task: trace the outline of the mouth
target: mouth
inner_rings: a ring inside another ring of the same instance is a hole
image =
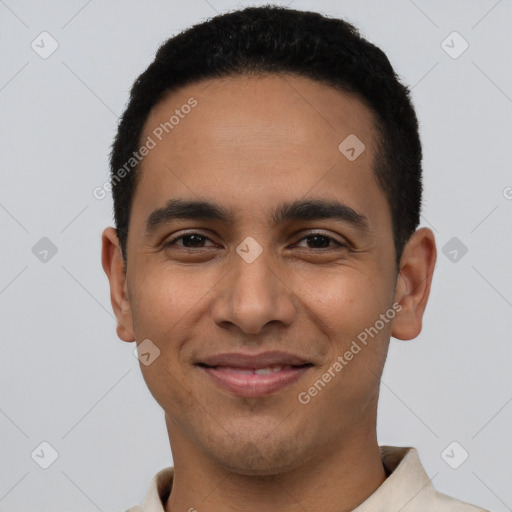
[[[213,357],[205,362],[201,362],[196,365],[200,369],[220,387],[238,396],[245,397],[259,397],[272,394],[296,382],[314,365],[296,357],[278,353],[267,353],[257,356],[251,356],[239,354],[227,354]],[[276,362],[279,358],[283,361]]]

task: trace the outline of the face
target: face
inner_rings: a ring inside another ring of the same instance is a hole
[[[151,340],[151,353],[157,346],[160,353],[150,365],[140,365],[150,391],[165,412],[171,440],[213,462],[244,474],[276,474],[332,453],[337,448],[374,432],[379,383],[391,334],[405,338],[417,334],[430,279],[423,279],[422,294],[414,299],[421,272],[414,274],[414,260],[397,276],[389,205],[372,172],[375,156],[372,114],[357,98],[305,78],[264,75],[214,80],[190,85],[164,98],[149,114],[141,140],[153,139],[156,144],[144,158],[131,212],[127,250],[127,274],[123,274],[119,247],[111,228],[104,235],[104,265],[111,281],[113,306],[119,322],[118,335],[125,341]],[[434,266],[422,241],[423,275]],[[159,133],[178,108],[180,120]]]

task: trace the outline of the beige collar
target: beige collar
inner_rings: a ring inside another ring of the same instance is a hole
[[[412,447],[403,447],[381,446],[380,449],[384,467],[389,475],[385,482],[365,501],[352,512],[423,512],[434,509],[438,512],[488,512],[483,509],[457,500],[435,491],[431,481],[422,466],[416,449]],[[172,466],[158,472],[152,479],[144,502],[142,507],[134,507],[125,512],[165,512],[164,506],[171,491],[174,470]]]

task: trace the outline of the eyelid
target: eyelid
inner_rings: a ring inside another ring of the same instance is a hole
[[[341,241],[330,233],[322,232],[323,231],[312,230],[314,231],[309,231],[296,242],[297,243],[301,242],[306,239],[312,236],[318,235],[323,236],[330,239],[340,246],[341,247],[348,247],[349,245],[348,241],[344,239]],[[328,249],[327,247],[326,250]]]
[[[336,243],[340,247],[349,247],[349,242],[344,239],[341,241],[339,240],[331,234],[316,230],[303,232],[306,233],[294,244],[297,244],[305,240],[310,237],[317,235],[323,236],[331,240]],[[173,245],[179,240],[186,236],[194,235],[198,235],[202,237],[211,242],[215,243],[210,237],[205,234],[198,231],[190,231],[186,232],[179,232],[171,237],[173,238],[163,242],[162,246],[165,247]],[[313,250],[320,251],[322,248],[318,249],[311,249]],[[202,246],[196,249],[204,249]],[[330,247],[331,251],[334,248]],[[328,250],[329,248],[325,248],[323,249]],[[185,247],[183,248],[192,249]]]
[[[198,235],[214,243],[209,236],[201,232],[196,230],[191,230],[193,231],[183,232],[177,232],[179,233],[173,235],[169,240],[165,239],[162,244],[163,248],[164,247],[172,245],[179,240],[186,236],[197,235]],[[189,249],[189,248],[184,247],[184,248]]]

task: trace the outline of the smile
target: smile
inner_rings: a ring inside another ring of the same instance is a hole
[[[313,365],[309,363],[297,366],[293,365],[270,365],[265,367],[255,368],[248,367],[210,366],[203,364],[198,365],[216,384],[238,396],[247,397],[258,397],[268,395],[284,388],[299,380],[304,373]]]

